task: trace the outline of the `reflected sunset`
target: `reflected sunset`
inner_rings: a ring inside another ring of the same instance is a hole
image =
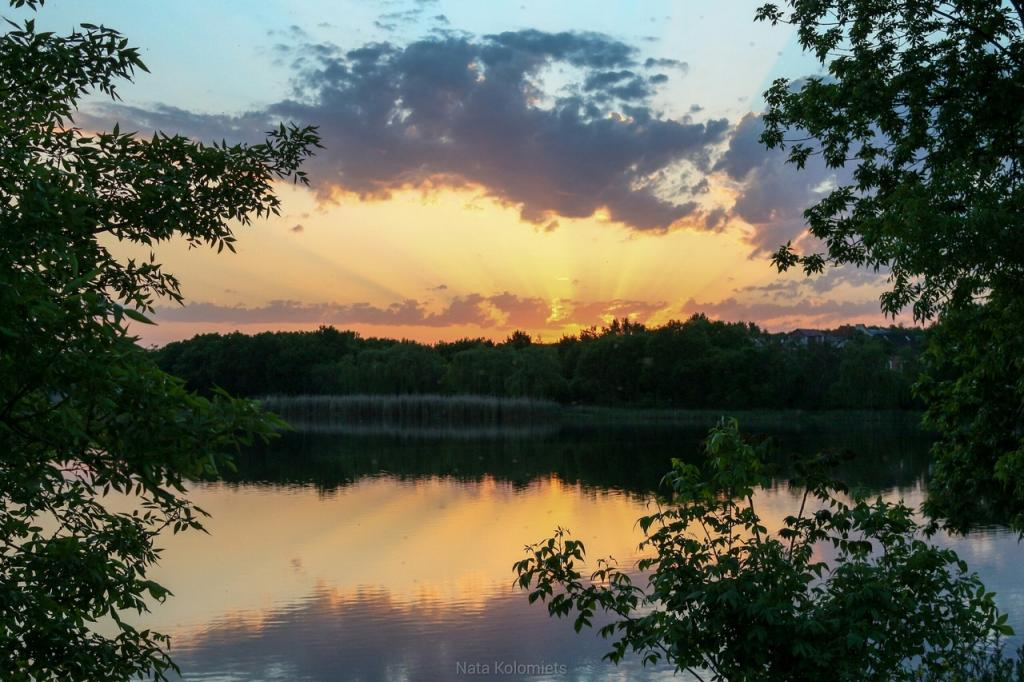
[[[314,590],[334,595],[340,600],[363,590],[384,590],[394,604],[418,608],[481,608],[494,596],[512,594],[511,564],[518,559],[522,546],[547,536],[559,524],[576,531],[594,558],[613,555],[625,566],[633,565],[642,536],[634,522],[647,511],[646,503],[624,493],[583,490],[579,484],[564,484],[556,476],[534,481],[524,488],[486,478],[471,487],[444,477],[402,482],[385,476],[363,479],[349,487],[327,493],[306,489],[281,489],[268,497],[266,489],[229,487],[222,484],[197,486],[191,491],[198,504],[213,516],[205,525],[211,534],[185,534],[168,538],[158,577],[178,596],[157,610],[155,617],[186,632],[212,619],[238,619],[257,625],[262,610],[304,598]],[[457,559],[470,553],[480,559],[469,563]]]

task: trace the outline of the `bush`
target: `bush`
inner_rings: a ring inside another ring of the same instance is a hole
[[[953,551],[925,543],[911,509],[904,505],[849,496],[844,485],[828,477],[829,462],[823,456],[800,464],[793,484],[802,491],[800,507],[777,531],[769,531],[755,509],[754,490],[768,481],[757,449],[742,438],[735,420],[719,422],[706,439],[703,462],[697,466],[677,460],[666,479],[673,492],[659,511],[638,521],[646,537],[639,547],[650,554],[637,567],[649,576],[646,590],[610,561],[600,561],[588,581],[577,568],[585,559],[585,546],[560,528],[552,538],[527,548],[527,557],[515,565],[519,588],[529,591],[530,601],[545,600],[551,615],[574,616],[577,631],[590,624],[598,609],[613,617],[599,632],[613,642],[606,658],[616,663],[632,651],[646,663],[666,662],[705,680],[881,680],[956,679],[956,673],[974,669],[1011,629],[978,578]]]

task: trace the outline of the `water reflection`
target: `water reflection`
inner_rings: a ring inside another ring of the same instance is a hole
[[[401,600],[382,586],[345,590],[319,584],[301,601],[269,611],[258,624],[240,619],[217,619],[201,630],[179,638],[179,660],[186,668],[211,671],[195,679],[274,679],[273,674],[293,680],[445,680],[458,678],[460,663],[466,668],[515,662],[555,668],[564,666],[565,674],[543,675],[532,679],[608,679],[605,673],[616,673],[616,679],[672,678],[671,670],[643,670],[634,663],[611,671],[598,661],[607,645],[592,633],[577,636],[566,622],[550,624],[543,610],[530,607],[520,594],[493,594],[483,603],[440,600],[430,597]]]
[[[567,526],[583,539],[592,558],[611,555],[630,567],[640,538],[635,519],[648,511],[649,500],[671,457],[696,450],[699,433],[650,432],[570,433],[557,438],[479,442],[377,440],[295,435],[269,449],[245,454],[231,480],[196,485],[192,496],[211,513],[210,535],[186,534],[169,539],[158,577],[177,593],[146,622],[174,635],[174,654],[189,680],[442,680],[480,677],[458,674],[458,664],[513,663],[564,666],[564,675],[501,675],[501,679],[668,679],[672,671],[643,670],[635,663],[616,668],[599,660],[608,647],[593,633],[577,636],[568,622],[554,620],[512,589],[512,565],[524,544],[547,536],[556,525]],[[787,437],[778,452],[849,448],[867,454],[845,465],[850,482],[917,505],[923,498],[927,440],[913,434]],[[1024,584],[1019,573],[1024,553],[1012,534],[996,529],[965,538],[936,538],[953,546],[995,591],[1018,632],[1024,631]],[[774,526],[800,502],[780,480],[779,485],[758,494],[758,509]]]
[[[674,457],[696,457],[706,431],[649,427],[594,430],[567,429],[554,436],[539,438],[496,438],[491,440],[372,438],[295,432],[269,446],[242,453],[238,472],[224,476],[228,482],[311,485],[326,491],[344,487],[363,478],[387,473],[403,480],[445,475],[463,481],[474,481],[486,476],[520,485],[551,475],[592,488],[628,491],[645,496],[656,489]],[[913,486],[927,468],[928,435],[909,429],[875,430],[770,434],[777,467],[784,471],[789,453],[811,453],[829,449],[851,454],[837,474],[851,485],[877,490]]]

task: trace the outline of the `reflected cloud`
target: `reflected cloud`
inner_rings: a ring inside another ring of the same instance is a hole
[[[549,677],[502,675],[501,679],[589,679],[612,672],[617,680],[676,680],[671,669],[641,666],[633,660],[616,667],[600,660],[610,647],[593,630],[577,635],[567,620],[550,618],[544,608],[529,604],[523,595],[508,589],[480,604],[467,604],[428,597],[399,600],[383,588],[340,589],[320,584],[301,602],[275,608],[257,616],[237,615],[218,619],[202,628],[175,636],[173,651],[188,680],[194,670],[198,679],[303,680],[314,682],[343,679],[431,681],[457,679],[457,663],[493,665],[498,662],[564,666],[569,675],[556,674]],[[595,617],[597,627],[606,621]]]

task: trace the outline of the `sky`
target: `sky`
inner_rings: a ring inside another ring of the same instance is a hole
[[[150,71],[120,87],[120,103],[89,96],[75,119],[81,128],[179,132],[199,140],[256,141],[278,121],[318,125],[324,147],[308,165],[310,188],[281,183],[282,214],[238,229],[238,254],[188,249],[182,242],[159,245],[155,254],[182,282],[187,305],[159,304],[154,325],[138,329],[145,344],[160,344],[206,332],[312,329],[327,323],[364,334],[430,342],[468,337],[504,338],[517,328],[547,342],[620,317],[655,325],[701,312],[715,319],[754,322],[772,331],[855,323],[889,323],[878,308],[886,274],[842,268],[808,280],[799,273],[776,274],[768,256],[786,240],[811,250],[802,211],[850,175],[812,162],[800,172],[760,144],[762,93],[776,77],[799,79],[822,71],[801,49],[792,30],[753,21],[758,2],[698,0],[683,2],[573,2],[401,0],[380,3],[308,1],[142,3],[108,0],[85,3],[51,0],[36,16],[42,29],[66,32],[83,21],[119,28],[140,51]],[[111,251],[125,258],[144,254],[112,242]]]

